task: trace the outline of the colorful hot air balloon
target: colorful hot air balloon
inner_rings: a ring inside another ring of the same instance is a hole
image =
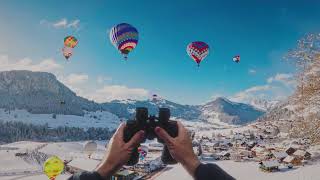
[[[131,25],[126,23],[122,23],[112,27],[112,29],[110,31],[110,40],[113,45],[117,48],[124,57],[126,60],[128,55],[137,45],[139,36],[137,29]]]
[[[200,41],[196,41],[188,44],[187,48],[187,52],[188,54],[198,65],[199,66],[201,61],[209,54],[209,46],[205,43]]]
[[[147,155],[148,151],[148,147],[146,146],[141,145],[138,149],[139,157],[139,159],[143,161]]]
[[[78,44],[78,40],[73,36],[68,36],[64,38],[64,46],[68,47],[73,48]]]
[[[45,161],[44,166],[44,172],[48,177],[51,180],[55,180],[55,178],[59,175],[60,175],[64,168],[64,164],[62,160],[56,156],[52,156]]]
[[[240,57],[241,56],[237,55],[233,57],[233,61],[237,63],[241,62],[240,61]]]
[[[67,46],[63,47],[62,52],[64,57],[68,60],[72,55],[73,54],[72,49],[71,47],[65,47]]]

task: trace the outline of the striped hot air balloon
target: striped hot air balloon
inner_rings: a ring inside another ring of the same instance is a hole
[[[111,43],[115,46],[124,57],[126,60],[128,55],[137,45],[139,36],[137,29],[131,25],[126,23],[122,23],[112,27],[112,28],[109,35]]]
[[[198,65],[199,66],[201,62],[209,53],[209,45],[204,42],[199,41],[195,41],[188,44],[187,48],[187,52],[188,54]]]

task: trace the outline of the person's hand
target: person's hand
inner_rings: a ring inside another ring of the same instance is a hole
[[[165,143],[168,148],[170,153],[175,160],[182,164],[187,171],[193,176],[194,176],[196,168],[200,165],[200,162],[197,157],[194,153],[192,146],[192,142],[188,132],[186,128],[180,123],[182,122],[177,122],[178,128],[178,136],[174,138],[169,135],[165,130],[159,127],[155,127],[155,132]]]
[[[96,170],[103,178],[107,178],[112,176],[111,175],[120,169],[129,159],[132,152],[133,148],[137,147],[143,139],[144,137],[144,131],[141,130],[134,135],[129,142],[125,143],[123,140],[124,129],[125,127],[125,123],[122,123],[117,130],[109,142],[106,154],[102,162],[97,166]]]

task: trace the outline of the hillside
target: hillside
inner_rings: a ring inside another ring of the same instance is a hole
[[[55,113],[60,114],[81,115],[85,114],[83,110],[94,111],[99,109],[99,105],[95,103],[83,98],[78,96],[68,88],[56,79],[56,78],[53,74],[42,72],[20,71],[7,71],[5,72],[0,72],[0,108],[13,109],[15,108],[20,109],[25,109],[31,113],[42,114],[48,114]]]

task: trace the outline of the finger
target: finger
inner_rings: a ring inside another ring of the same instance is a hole
[[[172,142],[172,137],[163,129],[159,127],[156,127],[155,129],[155,133],[167,144],[173,143]]]
[[[143,140],[144,136],[144,134],[145,134],[143,130],[141,130],[137,132],[130,140],[127,144],[127,146],[131,147],[132,148],[133,148],[139,145],[142,140]]]
[[[123,139],[124,129],[126,125],[125,123],[121,123],[115,133],[114,136],[115,137],[122,139]]]
[[[180,121],[177,121],[178,131],[178,136],[179,136],[185,133],[186,131],[186,129]]]

